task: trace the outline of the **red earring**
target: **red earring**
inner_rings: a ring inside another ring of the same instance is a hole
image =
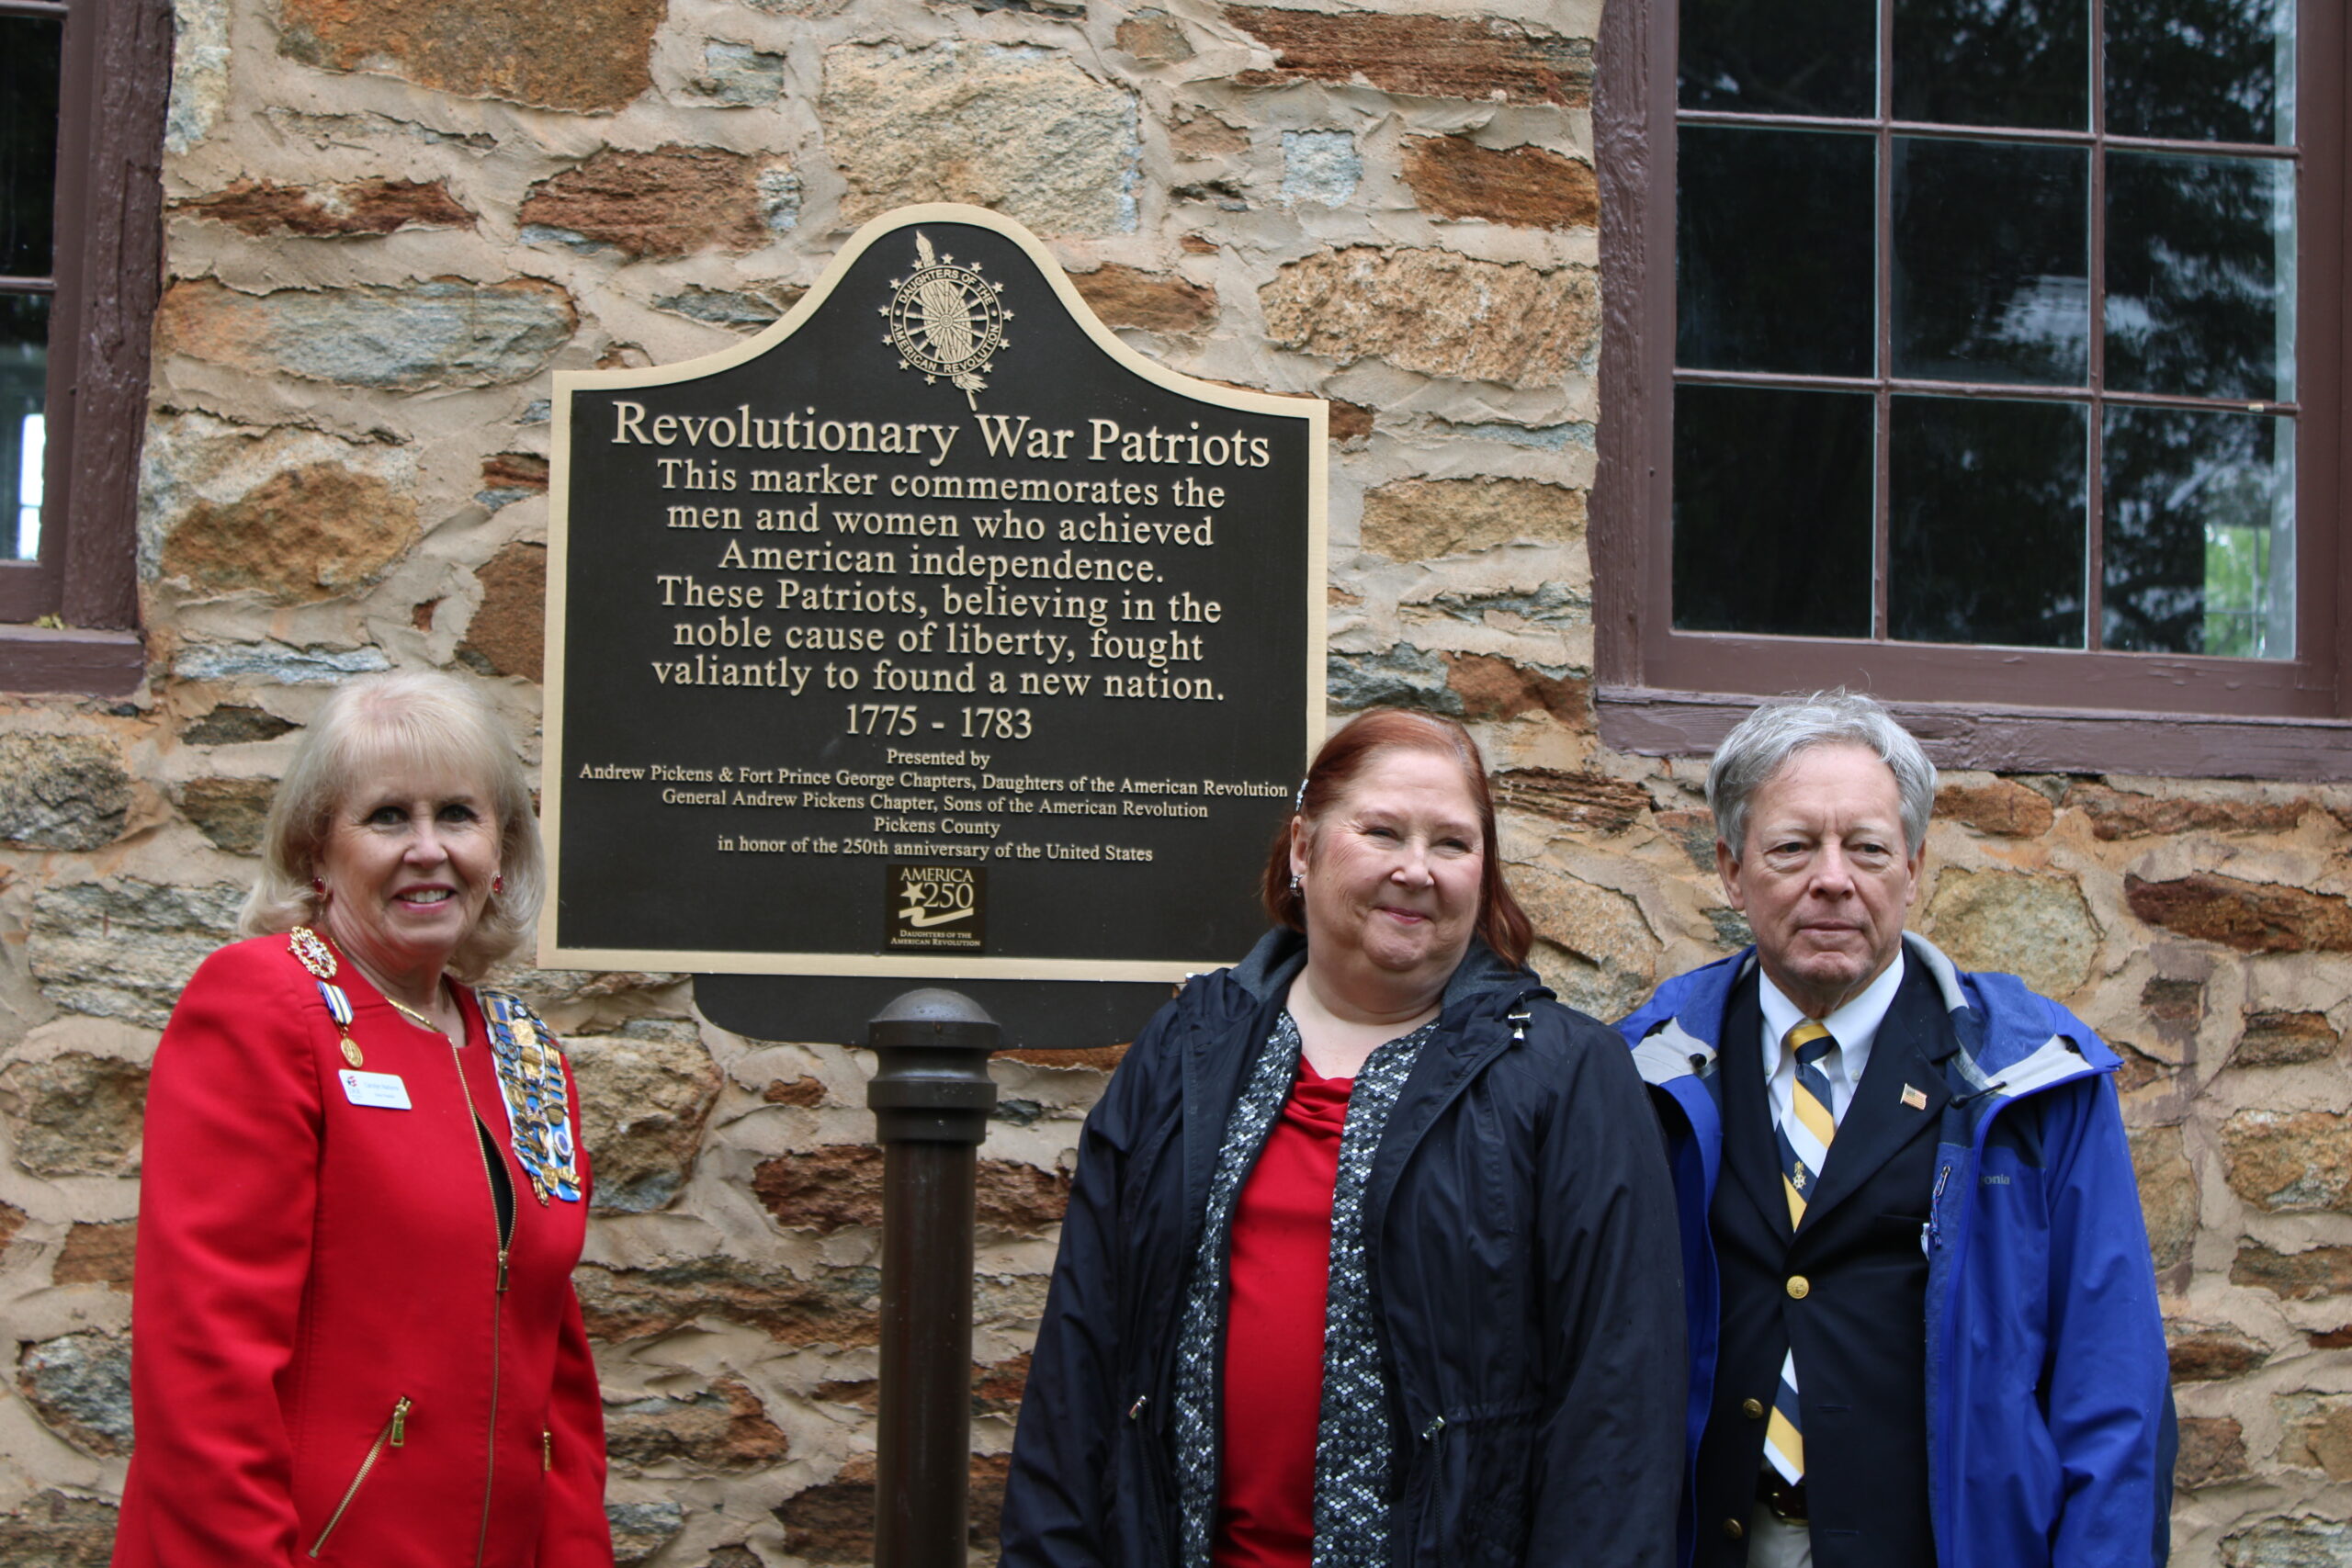
[[[493,878],[492,888],[493,895],[503,893],[505,885],[503,874],[496,874]]]
[[[326,892],[326,887],[322,878],[314,876],[310,883],[315,897],[322,898]]]

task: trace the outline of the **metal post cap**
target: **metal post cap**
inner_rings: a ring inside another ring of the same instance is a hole
[[[985,1139],[988,1114],[997,1097],[989,1071],[989,1054],[1001,1043],[1001,1029],[978,1003],[953,990],[923,987],[895,998],[868,1025],[868,1043],[877,1054],[877,1070],[867,1089],[867,1105],[876,1113],[878,1135],[883,1143],[919,1142],[979,1143]]]
[[[994,1049],[1002,1036],[1001,1027],[979,1004],[957,991],[928,987],[900,994],[874,1017],[868,1024],[868,1043],[873,1046],[929,1045]]]

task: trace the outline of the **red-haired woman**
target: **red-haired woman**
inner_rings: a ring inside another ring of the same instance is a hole
[[[1021,1416],[1002,1524],[1005,1567],[1169,1564],[1170,1568],[1376,1568],[1440,1563],[1668,1565],[1674,1552],[1684,1383],[1679,1274],[1668,1178],[1656,1123],[1620,1041],[1600,1023],[1559,1006],[1523,964],[1532,929],[1504,882],[1483,760],[1458,724],[1385,709],[1361,716],[1322,747],[1270,859],[1262,896],[1276,926],[1239,966],[1194,978],[1139,1037],[1085,1125],[1073,1195]]]

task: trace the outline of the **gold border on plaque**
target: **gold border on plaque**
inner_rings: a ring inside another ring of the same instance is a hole
[[[538,929],[537,961],[541,967],[947,979],[1179,981],[1188,973],[1238,961],[1244,953],[1172,955],[1164,960],[1064,960],[1035,957],[720,952],[563,947],[557,942],[557,916],[561,896],[562,773],[572,395],[577,391],[662,386],[702,378],[757,358],[789,339],[827,299],[866,250],[919,223],[956,223],[989,230],[1014,243],[1035,262],[1072,320],[1114,364],[1168,390],[1211,406],[1302,421],[1306,426],[1307,536],[1304,615],[1306,631],[1302,760],[1320,745],[1325,719],[1327,649],[1329,402],[1317,397],[1246,391],[1188,376],[1147,358],[1119,340],[1078,293],[1060,264],[1023,225],[982,208],[931,202],[895,209],[865,223],[835,255],[816,285],[781,319],[739,344],[686,362],[640,368],[556,372],[552,400],[541,824],[546,846],[547,888]]]

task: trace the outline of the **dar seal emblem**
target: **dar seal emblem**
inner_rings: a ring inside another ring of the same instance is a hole
[[[1013,315],[998,299],[1004,286],[981,278],[978,261],[965,266],[935,253],[926,235],[916,231],[918,268],[906,278],[890,280],[895,291],[888,305],[881,309],[890,329],[885,342],[899,354],[899,368],[922,370],[928,385],[944,377],[967,394],[968,403],[977,410],[975,393],[987,386],[981,376],[990,368],[991,356],[1007,345],[1003,324]]]

